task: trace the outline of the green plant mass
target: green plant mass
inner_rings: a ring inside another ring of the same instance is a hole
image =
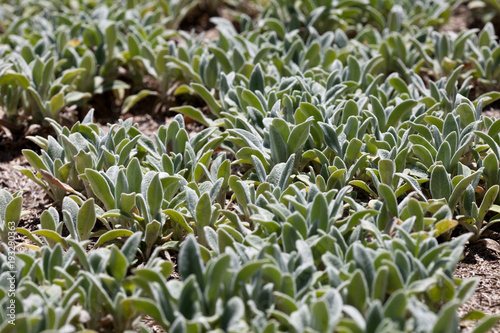
[[[465,327],[476,333],[491,331],[500,318],[477,310],[464,314],[458,309],[472,297],[479,279],[458,279],[453,274],[465,248],[493,232],[500,219],[500,119],[491,115],[500,101],[500,42],[494,27],[500,16],[497,1],[393,0],[214,0],[70,0],[20,1],[0,0],[0,133],[29,139],[21,153],[28,163],[16,167],[18,175],[35,182],[51,204],[37,213],[35,229],[24,224],[23,190],[0,189],[0,332],[229,332],[458,332]],[[131,115],[142,113],[169,119],[149,134],[142,130]],[[457,12],[466,10],[475,27],[449,25]]]

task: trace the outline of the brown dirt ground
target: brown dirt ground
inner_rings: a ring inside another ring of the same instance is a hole
[[[465,257],[459,264],[455,272],[455,277],[464,278],[479,277],[479,283],[474,294],[469,301],[460,308],[459,312],[462,316],[468,313],[474,309],[479,309],[488,314],[493,314],[500,315],[500,294],[498,291],[500,284],[500,245],[497,241],[490,239],[482,239],[477,244],[467,247],[464,253]],[[500,333],[500,322],[490,331],[496,333]],[[468,328],[464,325],[463,329]]]
[[[465,3],[457,8],[453,14],[450,18],[448,23],[441,28],[441,32],[450,32],[459,33],[464,29],[468,28],[467,23],[469,15],[470,17],[470,13]]]
[[[24,191],[23,198],[23,208],[27,213],[22,218],[19,224],[20,227],[24,227],[30,230],[36,230],[39,222],[39,217],[42,212],[50,206],[50,201],[43,189],[39,187],[36,183],[13,168],[19,166],[33,170],[21,152],[22,148],[36,149],[35,145],[24,140],[13,142],[0,135],[0,188],[5,189],[12,193],[19,191]]]

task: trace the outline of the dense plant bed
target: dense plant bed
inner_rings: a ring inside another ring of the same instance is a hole
[[[36,214],[37,228],[20,223],[23,213],[23,192],[0,188],[0,274],[1,332],[84,331],[110,332],[151,331],[154,324],[169,332],[247,331],[266,332],[452,332],[468,326],[475,332],[488,332],[500,318],[477,310],[458,311],[472,297],[479,279],[460,279],[453,275],[466,247],[482,243],[500,221],[500,121],[482,112],[499,100],[500,46],[492,24],[456,33],[439,31],[460,4],[454,1],[274,1],[253,3],[193,1],[48,2],[51,7],[5,1],[1,5],[9,20],[1,36],[0,79],[2,126],[6,135],[18,136],[25,126],[39,122],[53,131],[49,136],[31,131],[27,138],[37,146],[21,151],[29,164],[15,168],[42,189],[51,204]],[[103,127],[94,120],[143,111],[172,117],[147,136],[129,116]],[[200,26],[211,30],[211,36],[181,30],[200,13],[206,13]]]

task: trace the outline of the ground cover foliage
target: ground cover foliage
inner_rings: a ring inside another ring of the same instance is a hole
[[[499,319],[476,311],[459,318],[457,310],[473,294],[477,279],[460,280],[452,276],[467,241],[476,242],[500,217],[500,120],[481,115],[484,108],[499,99],[500,47],[493,23],[496,1],[469,3],[485,27],[453,33],[439,31],[459,3],[454,1],[321,1],[255,1],[256,16],[247,15],[239,1],[27,1],[1,1],[3,21],[0,50],[0,106],[4,116],[1,125],[9,131],[42,120],[52,125],[55,135],[29,137],[41,149],[22,151],[33,169],[18,169],[44,189],[55,205],[42,213],[38,230],[31,231],[18,225],[22,212],[22,194],[0,189],[0,303],[7,308],[10,270],[8,222],[28,240],[16,254],[16,326],[9,324],[6,311],[1,313],[0,332],[100,332],[151,331],[141,320],[146,314],[167,332],[456,332],[463,320],[474,319],[473,332],[487,332]],[[128,118],[104,130],[93,122],[95,101],[105,95],[125,112],[147,105],[149,112],[175,111],[177,115],[149,139]],[[230,15],[210,19],[219,35],[209,41],[199,33],[179,30],[185,17],[197,9],[216,14],[220,5],[229,8]],[[85,117],[71,126],[61,126],[61,110],[77,110]],[[205,125],[202,131],[190,134],[185,128],[189,120]],[[145,76],[155,84],[144,87]]]

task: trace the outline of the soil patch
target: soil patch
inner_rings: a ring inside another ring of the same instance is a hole
[[[141,133],[145,135],[149,138],[154,140],[154,136],[157,132],[159,127],[168,123],[168,118],[160,117],[155,118],[148,114],[136,115],[127,114],[122,118],[125,119],[132,118],[134,124],[138,124],[139,129]]]
[[[470,11],[464,3],[455,10],[453,14],[450,18],[447,24],[441,27],[440,32],[449,32],[460,33],[463,29],[467,29],[467,23],[470,16]]]
[[[464,253],[465,257],[458,265],[454,275],[456,277],[464,279],[474,277],[479,277],[479,283],[471,299],[459,309],[459,315],[463,316],[474,309],[478,309],[488,314],[500,314],[500,294],[498,291],[500,284],[500,245],[497,241],[490,239],[483,239],[475,244],[467,247]],[[494,333],[500,333],[500,322],[490,331]]]
[[[149,316],[145,316],[141,319],[141,323],[147,325],[150,330],[154,333],[165,333],[166,331],[159,325],[157,323],[154,319]]]
[[[42,212],[49,207],[50,201],[44,190],[33,181],[14,168],[21,167],[34,171],[26,159],[21,153],[21,149],[14,145],[10,145],[10,149],[2,145],[0,152],[0,188],[6,189],[12,194],[18,191],[23,191],[23,210],[27,212],[22,218],[18,227],[23,227],[31,231],[38,229],[39,219]],[[26,141],[25,148],[33,148]]]

